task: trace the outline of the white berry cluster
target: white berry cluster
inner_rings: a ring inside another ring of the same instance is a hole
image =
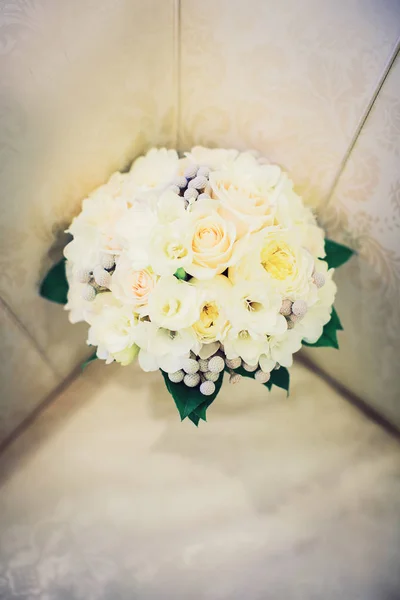
[[[225,368],[225,360],[222,352],[219,351],[207,359],[202,359],[192,353],[190,358],[185,359],[182,363],[182,368],[174,372],[168,374],[170,381],[174,383],[178,383],[182,382],[189,387],[195,387],[199,386],[200,392],[206,396],[211,395],[216,391],[215,382],[218,380]]]
[[[184,198],[184,205],[187,210],[196,200],[210,200],[211,188],[209,184],[209,179],[210,169],[206,166],[201,166],[194,164],[190,164],[185,170],[183,176],[180,176],[175,179],[169,189]]]
[[[92,268],[85,267],[81,268],[76,271],[76,281],[82,284],[81,293],[83,300],[90,302],[94,300],[99,292],[109,291],[111,283],[111,275],[115,268],[115,256],[102,252],[99,257],[98,263]]]
[[[85,321],[89,324],[88,343],[97,347],[97,355],[108,363],[116,361],[125,366],[137,358],[144,371],[162,369],[173,382],[199,388],[204,395],[212,395],[221,372],[226,368],[233,384],[241,378],[237,370],[240,366],[261,383],[266,383],[277,364],[289,368],[303,341],[314,343],[330,318],[336,290],[332,272],[325,260],[324,235],[311,209],[305,206],[287,173],[255,152],[195,147],[180,157],[175,150],[153,149],[134,161],[129,171],[112,175],[108,182],[96,189],[83,201],[82,210],[68,229],[73,238],[65,250],[69,289],[67,308],[71,322]]]

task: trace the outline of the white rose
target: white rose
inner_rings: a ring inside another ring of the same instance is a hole
[[[227,307],[227,312],[231,323],[234,328],[241,330],[249,330],[255,333],[273,335],[271,334],[282,333],[286,331],[287,327],[286,319],[279,313],[282,303],[282,296],[271,288],[266,282],[241,280],[237,282],[232,289]]]
[[[221,148],[211,149],[200,146],[194,146],[189,153],[184,153],[191,163],[207,166],[211,169],[220,169],[227,168],[236,158],[239,154],[237,150],[231,149],[223,149]]]
[[[312,279],[312,275],[314,267],[314,259],[310,253],[300,245],[300,239],[299,232],[293,231],[268,230],[251,236],[248,244],[249,250],[238,263],[235,267],[229,270],[229,277],[234,283],[243,279],[258,281],[265,281],[285,298],[292,300],[304,299],[310,307],[317,299],[317,291]]]
[[[179,267],[187,270],[192,260],[191,227],[188,214],[183,218],[168,224],[159,225],[155,227],[152,233],[149,246],[149,263],[158,275],[173,275]]]
[[[223,275],[218,275],[210,280],[203,280],[191,279],[190,284],[196,287],[201,298],[199,319],[194,323],[193,328],[198,340],[203,344],[209,344],[214,342],[223,340],[229,325],[226,313],[226,309],[230,301],[230,295],[232,286],[229,280]]]
[[[232,327],[227,333],[224,343],[224,350],[227,358],[230,359],[240,357],[247,363],[251,365],[257,365],[260,355],[265,351],[266,343],[266,338],[263,336],[245,329],[240,330]]]
[[[199,313],[199,299],[197,291],[195,287],[186,282],[181,281],[172,276],[168,277],[161,277],[154,289],[149,299],[148,310],[151,321],[159,326],[169,330],[175,331],[189,327],[198,319]]]
[[[272,336],[268,337],[268,346],[266,350],[259,358],[260,367],[265,372],[270,372],[278,362],[282,367],[290,367],[293,363],[293,354],[301,349],[302,341],[301,335],[293,329],[285,332],[284,334]]]
[[[234,223],[237,231],[237,236],[241,237],[247,233],[257,231],[264,227],[274,225],[277,201],[280,193],[280,188],[284,182],[284,176],[277,165],[260,165],[254,156],[249,153],[242,153],[228,168],[210,173],[210,183],[212,190],[212,197],[217,199],[221,202],[220,214]]]
[[[135,188],[142,190],[159,190],[165,188],[176,176],[178,172],[179,160],[178,153],[174,150],[169,150],[165,148],[157,149],[153,147],[147,154],[136,159],[132,165],[129,175],[131,181]]]
[[[132,305],[135,311],[142,315],[146,315],[149,298],[156,284],[158,278],[150,268],[137,270],[133,268],[131,262],[127,256],[124,254],[118,258],[115,270],[111,279],[111,290],[115,297],[124,303]]]
[[[186,271],[193,276],[199,279],[210,279],[217,274],[221,274],[227,267],[236,263],[238,259],[238,254],[239,246],[235,246],[236,236],[236,230],[234,224],[226,220],[217,213],[215,200],[202,200],[196,202],[191,213],[192,219],[192,237],[191,241],[192,259],[191,264],[185,267]]]
[[[293,191],[293,183],[290,179],[286,177],[284,185],[278,199],[275,217],[276,224],[287,229],[296,229],[300,236],[300,244],[307,249],[312,254],[314,258],[321,258],[325,256],[325,240],[324,231],[318,227],[316,218],[311,208],[304,206],[302,198]]]

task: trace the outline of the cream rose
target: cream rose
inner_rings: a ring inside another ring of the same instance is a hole
[[[139,314],[143,315],[147,314],[147,307],[149,298],[156,284],[158,278],[150,268],[136,270],[127,256],[123,254],[118,259],[115,271],[112,276],[111,283],[111,290],[115,297],[125,303],[131,305]]]
[[[192,213],[192,236],[191,240],[192,262],[184,268],[191,275],[199,279],[211,279],[216,275],[221,273],[229,266],[235,263],[238,259],[238,252],[239,248],[235,245],[236,237],[236,229],[233,223],[225,220],[216,210],[216,203],[212,200],[202,200],[195,203]]]
[[[254,156],[249,153],[243,153],[225,169],[218,171],[210,172],[210,183],[212,190],[212,197],[217,199],[221,202],[220,214],[234,223],[237,231],[237,236],[241,237],[247,233],[257,231],[264,227],[274,225],[277,202],[284,179],[280,168],[275,165],[260,165]]]

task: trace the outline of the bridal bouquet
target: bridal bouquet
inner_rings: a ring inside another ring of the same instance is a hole
[[[333,304],[335,296],[334,269],[351,257],[352,250],[326,239],[313,214],[294,190],[292,181],[282,169],[253,152],[195,147],[181,158],[175,150],[153,149],[135,161],[128,173],[115,172],[107,183],[96,189],[83,202],[81,211],[67,230],[74,237],[64,250],[66,260],[53,267],[42,284],[41,295],[66,305],[71,323],[85,320],[89,325],[88,344],[97,348],[96,357],[110,363],[114,361],[126,366],[136,359],[144,371],[160,370],[182,418],[188,417],[197,425],[221,387],[224,372],[228,373],[230,383],[236,383],[245,375],[270,388],[274,384],[289,391],[289,369],[295,353],[304,345],[337,347],[337,330],[342,328]]]

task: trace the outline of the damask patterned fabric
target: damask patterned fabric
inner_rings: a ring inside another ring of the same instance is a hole
[[[0,458],[0,600],[363,600],[396,600],[400,586],[400,455],[398,441],[364,416],[322,380],[301,366],[293,371],[293,396],[287,399],[283,389],[267,393],[263,387],[248,380],[241,385],[224,387],[216,403],[209,409],[208,422],[197,429],[189,422],[181,422],[159,374],[93,363]]]
[[[257,149],[289,170],[300,192],[305,194],[309,203],[317,207],[326,201],[350,144],[371,101],[400,35],[400,6],[397,0],[351,0],[347,2],[308,0],[300,2],[293,0],[278,3],[273,0],[249,0],[245,2],[228,0],[184,0],[181,7],[181,74],[180,85],[181,109],[179,133],[181,146],[187,148],[194,144]]]
[[[4,334],[13,346],[12,357],[27,352],[39,366],[35,372],[17,368],[15,389],[0,399],[1,438],[86,356],[85,327],[69,326],[65,313],[38,297],[38,283],[50,265],[60,256],[64,229],[78,209],[83,196],[152,144],[187,147],[199,143],[257,149],[288,169],[309,203],[317,208],[331,235],[359,249],[360,255],[337,276],[341,289],[337,303],[347,331],[341,335],[342,352],[312,351],[312,359],[398,424],[400,420],[397,392],[399,253],[396,241],[398,184],[395,166],[398,162],[399,81],[397,61],[385,76],[398,47],[400,32],[400,3],[396,0],[351,0],[345,2],[309,0],[278,3],[273,0],[147,0],[72,0],[64,3],[47,0],[11,0],[0,7],[0,40],[2,67],[0,106],[0,178],[2,215],[0,225],[0,297],[11,311],[18,333],[8,319],[2,320]],[[15,369],[15,362],[5,352],[5,372]]]
[[[337,273],[338,295],[337,304],[345,329],[339,353],[328,351],[326,355],[314,351],[309,353],[312,359],[392,421],[400,425],[400,375],[399,371],[400,341],[400,59],[397,58],[358,138],[326,208],[321,213],[321,219],[332,237],[345,242],[357,250],[358,256]]]
[[[338,308],[345,330],[340,336],[341,351],[321,349],[309,351],[308,356],[331,375],[400,426],[400,377],[398,373],[398,357],[400,353],[400,225],[399,217],[400,115],[400,59],[391,64],[399,49],[400,31],[400,3],[396,1],[302,2],[292,0],[278,4],[272,1],[186,0],[182,5],[181,90],[180,139],[184,148],[196,143],[224,147],[255,148],[288,170],[308,203],[315,207],[330,236],[356,249],[360,254],[336,274],[339,287]]]

